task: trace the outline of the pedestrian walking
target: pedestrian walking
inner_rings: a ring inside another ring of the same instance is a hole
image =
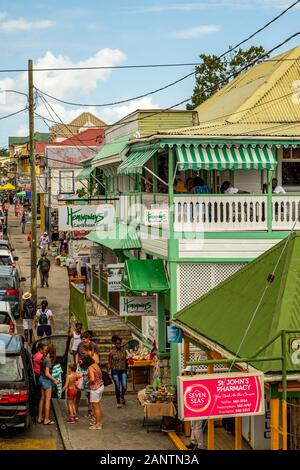
[[[93,359],[96,364],[100,364],[100,358],[99,354],[95,351],[95,349],[92,344],[85,344],[83,347],[84,355],[89,357]]]
[[[29,248],[31,248],[32,239],[32,235],[31,231],[30,231],[27,237],[27,240],[29,244]]]
[[[39,381],[41,388],[41,398],[39,404],[39,410],[38,423],[44,423],[44,425],[52,425],[56,422],[50,419],[50,406],[51,402],[52,390],[53,385],[57,383],[57,381],[51,374],[52,367],[55,361],[56,355],[56,350],[54,345],[50,344],[47,348],[47,352],[44,358],[41,363],[41,372],[40,376]]]
[[[126,349],[125,345],[122,345],[122,338],[118,337],[116,338],[114,334],[114,341],[115,346],[109,354],[108,369],[111,372],[115,387],[115,394],[117,402],[117,408],[121,408],[122,406],[126,404],[125,399],[125,395],[127,388],[127,358]]]
[[[25,292],[22,297],[23,301],[23,305],[21,311],[21,318],[23,321],[23,325],[25,341],[28,343],[28,339],[30,344],[32,344],[33,340],[33,323],[35,315],[35,306],[31,299],[33,295],[29,292]]]
[[[43,300],[40,307],[37,311],[34,321],[34,326],[37,327],[37,338],[38,340],[42,339],[44,335],[49,336],[51,336],[52,332],[52,328],[55,326],[53,313],[52,312],[48,307],[48,302],[47,300]]]
[[[45,254],[49,249],[50,242],[49,239],[47,232],[43,232],[45,233],[40,237],[39,244],[39,245],[41,252],[41,256],[44,252]]]
[[[43,253],[42,252],[41,257],[38,261],[37,266],[39,269],[41,288],[44,288],[45,283],[48,288],[49,286],[49,275],[51,264],[50,260],[47,257],[47,253]]]
[[[102,411],[101,400],[104,389],[104,385],[101,370],[98,364],[96,364],[92,358],[88,357],[85,360],[88,367],[88,375],[90,390],[90,402],[92,406],[94,416],[91,420],[89,430],[102,430]]]
[[[24,211],[21,217],[21,223],[20,221],[21,226],[22,234],[25,234],[26,223],[27,221],[26,213]]]
[[[82,325],[82,323],[76,323],[75,326],[74,330],[72,334],[72,338],[71,352],[73,358],[73,362],[76,366],[76,356],[79,344],[81,343]]]
[[[79,377],[76,372],[76,368],[74,364],[70,364],[68,368],[68,375],[64,386],[61,392],[67,391],[67,399],[69,415],[69,420],[68,418],[67,423],[72,424],[76,423],[79,418],[77,414],[76,407],[76,402],[77,390],[76,383]]]

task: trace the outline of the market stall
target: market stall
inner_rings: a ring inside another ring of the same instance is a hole
[[[153,424],[149,418],[161,418],[159,426],[159,430],[162,430],[163,421],[165,417],[175,418],[177,414],[177,410],[175,406],[176,400],[176,388],[172,386],[165,386],[159,385],[155,386],[149,385],[138,393],[138,399],[140,404],[144,410],[144,415],[143,426],[146,426],[148,433],[150,427],[155,426],[157,427],[157,423]]]

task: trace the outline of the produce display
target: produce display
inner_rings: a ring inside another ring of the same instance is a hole
[[[175,403],[176,399],[176,389],[174,386],[160,385],[156,386],[150,385],[148,385],[145,390],[145,403],[164,403],[174,401]]]
[[[137,350],[131,351],[127,351],[127,355],[128,363],[133,365],[134,361],[149,360],[153,359],[153,356],[147,348],[143,347],[142,347]]]

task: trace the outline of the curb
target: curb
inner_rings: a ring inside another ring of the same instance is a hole
[[[170,432],[168,432],[168,436],[173,444],[175,445],[178,450],[180,450],[184,451],[188,450],[184,443],[183,442],[180,438],[176,433],[177,432],[172,431]]]
[[[74,449],[70,440],[67,428],[65,424],[65,421],[62,415],[61,409],[60,406],[60,400],[56,399],[52,399],[52,404],[56,420],[57,420],[58,429],[61,437],[64,448],[64,450],[74,450]]]

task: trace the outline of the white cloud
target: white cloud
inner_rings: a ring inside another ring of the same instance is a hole
[[[27,126],[24,122],[24,124],[22,124],[18,127],[16,132],[13,134],[16,136],[27,136],[29,133],[28,124]]]
[[[0,28],[3,32],[8,33],[12,33],[22,31],[30,31],[38,29],[46,29],[54,26],[56,22],[49,20],[44,20],[30,21],[23,18],[18,18],[20,19],[3,21],[0,24]],[[0,19],[1,21],[1,16]]]
[[[101,112],[101,118],[106,122],[110,124],[115,122],[138,109],[159,109],[159,105],[154,103],[151,97],[146,97],[120,106],[110,107],[104,108]]]
[[[61,99],[70,98],[80,95],[85,95],[97,88],[98,83],[108,79],[113,70],[109,68],[108,69],[88,70],[53,71],[39,72],[35,72],[34,79],[36,87],[47,93],[54,95]],[[34,68],[54,68],[77,67],[87,67],[102,66],[109,67],[118,65],[125,61],[127,57],[121,50],[117,49],[104,48],[100,50],[95,54],[87,59],[76,62],[72,61],[69,57],[61,55],[55,56],[52,52],[48,51],[43,57],[38,59],[34,64]],[[23,78],[27,80],[26,73]]]
[[[199,26],[191,27],[186,29],[172,32],[169,35],[170,37],[178,39],[192,39],[201,37],[205,35],[215,33],[220,31],[221,30],[220,26],[216,25],[201,25]]]

